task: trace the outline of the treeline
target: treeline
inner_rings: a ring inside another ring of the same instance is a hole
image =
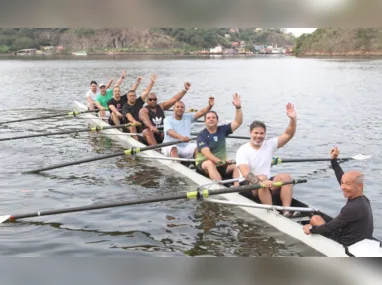
[[[283,29],[263,29],[257,30],[253,28],[240,29],[234,28],[207,29],[191,28],[167,28],[145,29],[130,28],[118,29],[96,29],[80,28],[76,29],[62,28],[24,28],[4,29],[0,29],[0,53],[5,53],[22,49],[33,48],[39,49],[42,46],[54,46],[61,45],[67,50],[75,50],[79,49],[90,50],[126,50],[135,48],[148,49],[179,49],[186,50],[207,49],[215,47],[219,44],[227,48],[231,47],[233,41],[245,41],[247,49],[252,50],[254,45],[269,45],[276,44],[280,46],[294,44],[295,38],[290,34],[286,34]]]
[[[21,49],[32,48],[39,48],[42,46],[53,45],[58,44],[60,37],[59,37],[61,33],[66,32],[67,28],[54,29],[46,28],[48,29],[40,28],[7,28],[9,29],[0,28],[0,52],[4,53],[9,51],[13,51]]]
[[[364,54],[362,53],[370,54],[378,52],[382,52],[382,29],[370,28],[345,29],[343,28],[321,28],[310,34],[304,34],[297,38],[295,48],[295,54],[300,56],[309,55],[341,55]]]
[[[233,29],[229,28],[209,29],[185,28],[162,28],[160,30],[179,41],[184,42],[190,45],[206,48],[211,48],[216,46],[219,44],[227,48],[231,47],[231,42],[244,41],[247,43],[246,48],[252,50],[254,45],[294,45],[295,37],[291,34],[286,34],[284,30],[280,28],[268,29],[262,29],[256,32],[254,28],[243,28]]]

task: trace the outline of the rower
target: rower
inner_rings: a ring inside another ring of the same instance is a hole
[[[107,85],[104,84],[100,84],[100,93],[97,95],[96,100],[96,105],[99,110],[100,110],[99,115],[103,120],[108,121],[108,120],[110,116],[110,112],[105,110],[108,110],[108,101],[112,99],[113,97],[113,89],[109,88],[112,83],[112,78]],[[123,69],[122,75],[114,86],[115,87],[119,87],[126,75],[126,71],[124,70]]]
[[[122,114],[125,119],[124,120],[125,123],[131,123],[135,125],[128,128],[128,132],[133,133],[139,133],[141,130],[140,125],[141,127],[141,123],[139,120],[139,112],[145,103],[145,101],[150,91],[154,85],[158,76],[154,74],[150,78],[150,82],[139,98],[137,98],[135,89],[132,89],[127,92],[127,102],[123,105],[122,110]],[[139,137],[136,135],[131,136],[138,141]],[[142,78],[138,76],[137,83],[141,82]]]
[[[164,126],[164,120],[165,118],[164,111],[169,109],[174,106],[175,103],[179,101],[184,97],[192,85],[187,81],[184,85],[184,89],[168,100],[158,104],[157,101],[157,96],[154,92],[149,94],[147,100],[147,105],[139,111],[139,115],[140,121],[143,123],[142,128],[142,134],[148,145],[155,145],[163,142],[165,135],[163,134]]]
[[[89,89],[86,93],[86,97],[88,102],[88,108],[89,110],[93,110],[97,108],[96,103],[95,103],[97,95],[99,91],[98,89],[98,85],[96,81],[92,80],[90,83],[90,91]],[[111,79],[107,85],[108,86],[110,86],[112,82],[112,80]]]
[[[276,194],[280,197],[282,205],[286,207],[291,206],[293,191],[292,185],[290,184],[279,187],[272,186],[273,181],[281,181],[285,182],[291,180],[291,175],[284,173],[278,174],[271,178],[270,168],[272,163],[272,158],[278,149],[282,147],[292,139],[296,131],[296,113],[293,104],[289,103],[286,106],[286,113],[290,120],[289,124],[284,133],[277,137],[265,140],[266,132],[266,125],[260,121],[254,121],[250,126],[250,141],[239,148],[236,155],[236,163],[239,170],[240,177],[244,177],[245,181],[240,184],[255,184],[260,182],[268,186],[267,187],[242,194],[250,199],[254,197],[258,198],[262,204],[272,205],[272,194]],[[284,216],[291,216],[290,211],[284,211]]]
[[[194,113],[185,113],[185,104],[181,101],[176,102],[174,108],[174,114],[165,118],[164,123],[164,143],[179,140],[185,143],[169,146],[162,148],[162,152],[165,156],[185,158],[191,159],[196,157],[197,149],[197,143],[190,143],[191,129],[191,125],[197,120],[211,110],[214,104],[214,97],[209,97],[208,105]]]
[[[108,101],[108,106],[111,113],[111,115],[109,118],[108,123],[111,125],[118,125],[123,124],[127,122],[127,118],[122,115],[122,110],[123,106],[127,103],[128,99],[127,98],[127,93],[121,96],[121,90],[119,86],[115,86],[113,89],[113,98]],[[130,90],[131,91],[135,91],[138,87],[141,81],[141,77],[138,77],[136,81]]]
[[[373,229],[373,217],[372,210],[369,199],[363,194],[364,180],[364,175],[358,171],[349,171],[344,173],[342,169],[338,163],[337,158],[340,152],[338,148],[334,147],[331,151],[331,164],[343,192],[344,197],[347,198],[346,204],[341,210],[340,215],[329,221],[325,221],[320,215],[314,215],[311,219],[309,224],[303,227],[305,234],[330,234],[332,238],[341,244],[347,246],[349,246],[365,239],[372,239]]]
[[[220,181],[228,176],[234,178],[238,178],[238,172],[235,165],[231,160],[227,160],[226,149],[226,138],[240,127],[243,121],[243,113],[241,107],[241,103],[240,96],[236,93],[234,93],[232,102],[236,109],[235,120],[231,123],[218,126],[218,114],[214,111],[207,112],[204,118],[206,128],[201,131],[197,137],[197,147],[198,153],[196,159],[196,166],[197,172],[212,179],[210,180]],[[239,184],[235,182],[236,187]]]

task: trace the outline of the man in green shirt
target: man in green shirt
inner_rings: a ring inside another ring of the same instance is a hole
[[[101,84],[99,85],[100,93],[97,95],[95,105],[96,103],[96,105],[100,111],[98,116],[107,122],[109,117],[110,117],[110,111],[108,111],[108,106],[107,102],[113,98],[113,90],[115,87],[119,87],[126,75],[126,71],[124,70],[123,69],[122,75],[114,86],[113,89],[109,88],[111,86],[112,80],[107,84],[109,85]]]

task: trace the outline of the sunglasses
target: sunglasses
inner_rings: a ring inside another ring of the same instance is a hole
[[[157,101],[157,98],[148,98],[149,101]]]

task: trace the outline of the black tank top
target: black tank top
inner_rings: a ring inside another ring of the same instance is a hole
[[[148,109],[149,113],[149,117],[150,121],[159,131],[163,131],[164,129],[164,121],[165,117],[163,109],[158,105],[156,107],[156,112],[153,112],[148,106],[144,106]]]

